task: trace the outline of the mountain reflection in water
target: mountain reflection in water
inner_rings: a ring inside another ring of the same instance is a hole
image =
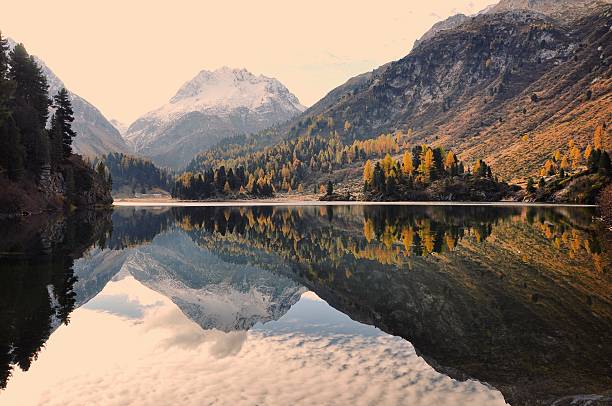
[[[324,206],[320,207],[222,207],[146,209],[120,208],[109,214],[54,220],[31,225],[13,222],[2,228],[0,376],[6,400],[33,395],[32,402],[81,403],[94,393],[102,403],[125,403],[138,398],[144,403],[176,402],[197,404],[204,399],[221,403],[287,403],[301,401],[325,403],[474,403],[547,404],[556,400],[607,403],[612,392],[612,314],[610,280],[610,238],[592,223],[593,209],[465,206]]]

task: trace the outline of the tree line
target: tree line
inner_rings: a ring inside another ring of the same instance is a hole
[[[394,134],[382,134],[375,138],[364,140],[356,140],[347,145],[343,144],[341,137],[337,133],[327,136],[318,134],[312,135],[306,134],[257,150],[252,143],[242,147],[236,146],[212,149],[199,154],[187,167],[188,173],[181,183],[183,188],[192,183],[190,179],[197,178],[201,173],[205,183],[213,177],[206,177],[205,172],[212,170],[216,172],[223,166],[227,172],[231,169],[236,173],[240,170],[244,172],[247,181],[251,178],[254,182],[244,182],[240,185],[245,187],[247,192],[251,192],[249,185],[270,185],[273,192],[303,192],[305,183],[316,173],[330,173],[359,161],[363,161],[369,158],[383,157],[386,153],[395,153],[406,147],[409,134],[398,132]],[[225,185],[216,185],[217,193],[222,193]],[[235,191],[230,181],[230,190]]]
[[[100,160],[95,160],[96,168],[101,161],[107,169],[112,179],[113,191],[127,190],[133,193],[145,193],[154,188],[158,188],[168,191],[172,190],[174,183],[174,176],[169,170],[155,166],[150,160],[121,153],[114,152],[106,155]]]
[[[416,190],[422,190],[435,181],[445,179],[449,179],[457,177],[474,177],[491,179],[497,181],[492,172],[491,167],[482,160],[478,160],[471,168],[462,162],[452,150],[447,151],[441,147],[433,147],[425,145],[414,146],[410,151],[405,151],[400,160],[395,160],[389,153],[380,161],[374,163],[370,160],[366,161],[363,170],[364,191],[367,193],[388,196],[400,195],[406,192]]]

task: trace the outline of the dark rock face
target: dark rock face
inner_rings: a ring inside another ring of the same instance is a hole
[[[23,178],[16,183],[0,176],[0,186],[4,192],[0,196],[0,217],[8,217],[31,214],[39,214],[45,211],[60,211],[73,208],[90,209],[110,206],[113,202],[110,188],[105,179],[97,173],[78,155],[73,155],[52,172],[49,167],[42,168],[42,173],[38,179]]]

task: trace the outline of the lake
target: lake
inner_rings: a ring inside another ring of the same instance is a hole
[[[569,207],[422,205],[312,205],[302,206],[117,207],[111,212],[94,212],[13,220],[0,223],[0,404],[6,405],[315,404],[455,405],[612,404],[612,235],[594,221],[595,208]]]

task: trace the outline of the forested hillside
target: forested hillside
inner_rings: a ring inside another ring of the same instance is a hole
[[[466,18],[463,22],[425,37],[406,57],[354,78],[334,90],[296,119],[263,134],[237,137],[197,156],[188,166],[188,171],[197,172],[212,167],[236,168],[240,164],[248,172],[265,176],[277,190],[295,190],[301,185],[310,191],[313,184],[320,183],[321,174],[343,173],[335,177],[357,179],[361,174],[352,163],[376,157],[382,158],[387,152],[399,158],[403,152],[423,144],[451,149],[470,166],[481,160],[491,167],[501,180],[524,183],[530,176],[538,177],[541,168],[556,151],[564,150],[571,139],[577,152],[584,156],[596,127],[602,130],[602,150],[607,151],[612,147],[609,124],[612,114],[610,62],[612,7],[604,2],[581,3],[580,13],[563,12],[564,7],[546,7],[538,2],[538,12],[523,8],[532,6],[517,3],[518,10],[506,1],[500,10]],[[401,140],[398,150],[384,151],[381,155],[354,153],[354,144],[382,136],[390,136]]]
[[[48,97],[48,85],[45,76],[33,57],[29,55],[22,44],[18,44],[9,53],[7,40],[0,36],[0,188],[3,192],[0,198],[0,209],[3,214],[11,214],[69,207],[104,205],[111,203],[109,176],[102,164],[95,170],[79,156],[72,153],[72,144],[76,133],[72,130],[73,112],[68,92],[62,87],[51,101]],[[50,118],[49,107],[53,107]],[[49,118],[51,124],[46,128]]]
[[[167,192],[171,191],[174,183],[172,174],[169,170],[157,167],[150,160],[120,153],[110,153],[94,163],[102,162],[107,167],[112,179],[112,189],[114,193],[133,195],[137,193],[146,193],[157,190],[158,191],[162,190]]]

